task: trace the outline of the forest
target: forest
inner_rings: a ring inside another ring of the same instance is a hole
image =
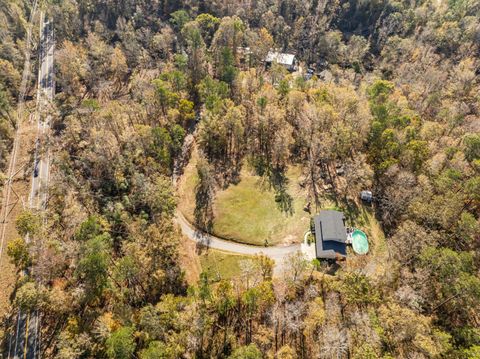
[[[140,358],[259,358],[384,358],[480,358],[480,0],[124,0],[44,0],[38,5],[52,22],[55,33],[55,99],[48,109],[53,125],[45,141],[50,147],[52,166],[46,214],[26,208],[15,221],[19,237],[10,239],[5,251],[17,274],[11,307],[1,321],[0,338],[6,348],[17,309],[41,313],[42,358]],[[323,265],[305,260],[299,253],[288,257],[281,276],[274,275],[274,260],[260,254],[251,258],[236,277],[217,280],[204,270],[193,281],[182,255],[186,240],[175,219],[180,200],[175,183],[190,158],[189,141],[194,141],[198,155],[194,218],[197,228],[211,231],[217,192],[238,184],[240,175],[248,166],[275,194],[275,201],[285,214],[293,208],[287,171],[292,166],[300,167],[307,208],[313,213],[324,205],[325,183],[338,174],[328,170],[342,164],[344,181],[332,180],[331,193],[343,207],[353,205],[361,189],[370,188],[375,196],[374,215],[385,235],[388,252],[384,269],[375,275],[346,266],[333,275]],[[20,125],[16,110],[21,88],[28,22],[34,2],[26,0],[0,0],[0,180],[4,183],[15,131]],[[299,76],[274,63],[268,68],[264,60],[271,49],[295,54],[303,70],[312,69],[313,76]],[[32,75],[27,86],[26,102],[35,101],[37,63],[33,60]],[[34,26],[33,43],[39,44],[39,35]],[[34,268],[31,275],[20,275],[28,268]]]

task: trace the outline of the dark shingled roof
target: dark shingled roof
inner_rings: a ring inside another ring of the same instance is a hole
[[[317,258],[334,259],[338,257],[346,257],[346,244],[345,244],[347,237],[345,226],[345,218],[343,213],[333,210],[322,210],[319,214],[314,217],[314,223],[316,243],[316,252]]]

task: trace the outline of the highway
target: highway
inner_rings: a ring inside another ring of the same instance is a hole
[[[50,165],[48,147],[42,145],[42,141],[50,129],[51,115],[47,114],[49,107],[53,100],[55,88],[54,89],[53,70],[54,42],[53,35],[52,24],[44,20],[41,14],[41,20],[42,28],[41,32],[42,36],[40,50],[41,67],[40,65],[37,98],[37,136],[35,153],[34,158],[33,171],[29,201],[30,207],[35,209],[42,210],[46,209],[47,189]]]
[[[55,91],[54,78],[54,69],[53,65],[55,44],[54,40],[52,23],[45,19],[43,11],[40,15],[39,71],[38,76],[37,99],[37,132],[31,182],[31,187],[28,204],[30,208],[42,211],[46,209],[48,184],[50,173],[50,157],[48,148],[44,142],[50,127],[51,117],[48,113],[49,107],[53,100]],[[20,310],[17,315],[14,333],[11,333],[8,345],[8,358],[21,359],[33,359],[40,358],[41,349],[41,316],[38,311],[30,312]],[[25,273],[35,277],[34,267]],[[28,235],[25,241],[29,242],[31,239]]]

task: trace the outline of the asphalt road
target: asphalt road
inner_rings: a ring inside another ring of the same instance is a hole
[[[37,139],[35,145],[35,150],[29,199],[29,207],[33,209],[42,210],[46,209],[48,180],[49,180],[50,162],[48,148],[42,144],[41,140],[48,131],[50,126],[51,115],[46,115],[49,103],[53,100],[55,88],[53,75],[54,71],[53,65],[55,44],[53,34],[53,28],[52,23],[45,19],[42,11],[40,18],[40,46],[37,97]],[[20,310],[16,318],[15,332],[11,334],[8,346],[8,358],[23,359],[35,359],[40,357],[40,329],[41,315],[37,311],[31,312]],[[33,268],[24,274],[34,275]],[[25,241],[30,242],[28,235]]]
[[[48,105],[53,99],[54,94],[53,67],[54,45],[52,26],[50,22],[45,22],[42,31],[42,39],[40,49],[41,55],[41,64],[39,72],[39,85],[37,99],[37,103],[38,109],[37,114],[37,136],[36,147],[33,166],[34,166],[30,196],[29,201],[30,207],[40,210],[45,209],[46,205],[47,192],[46,189],[49,177],[49,168],[50,164],[48,151],[43,151],[44,147],[40,141],[44,134],[48,132],[51,120],[50,115],[42,116],[48,109]]]

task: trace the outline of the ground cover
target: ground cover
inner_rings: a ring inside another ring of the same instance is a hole
[[[210,280],[217,281],[224,279],[228,280],[234,278],[238,277],[241,273],[242,261],[246,261],[253,258],[249,256],[239,255],[233,253],[210,249],[200,255],[200,260],[202,271],[206,272]]]
[[[310,215],[303,210],[305,203],[305,192],[299,185],[299,179],[301,175],[301,168],[291,166],[287,173],[288,181],[287,192],[292,198],[292,213],[285,213],[280,209],[275,199],[275,193],[269,186],[265,178],[257,176],[245,165],[241,172],[239,183],[217,191],[214,206],[213,234],[226,239],[243,243],[258,245],[281,245],[301,242],[304,234],[309,227],[309,221]],[[196,163],[198,156],[194,151],[190,162],[186,168],[178,187],[179,201],[179,209],[190,222],[194,224],[195,188],[197,182]]]

